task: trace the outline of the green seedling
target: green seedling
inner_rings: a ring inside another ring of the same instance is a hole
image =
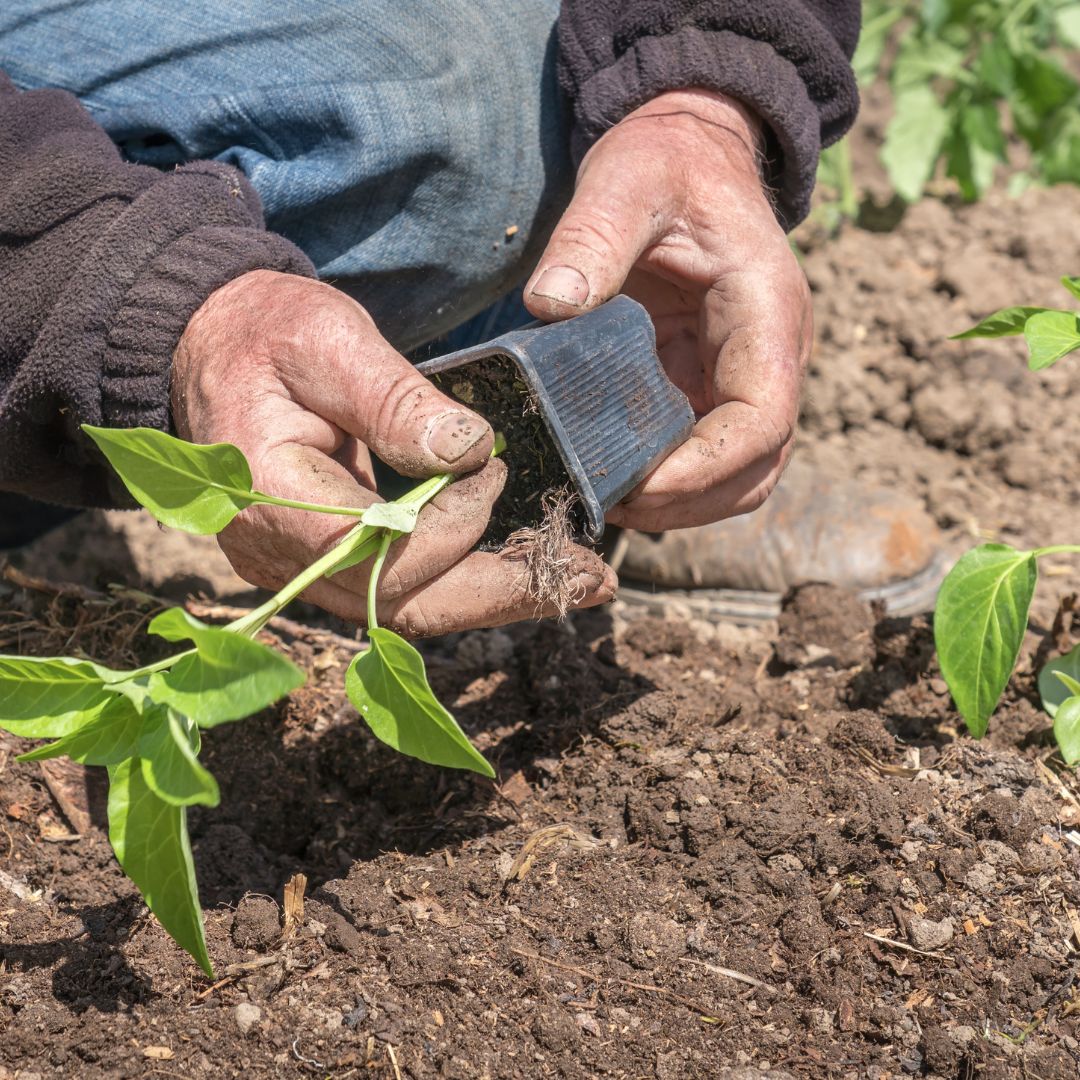
[[[1021,551],[1004,544],[986,544],[969,551],[960,559],[941,585],[934,616],[935,643],[943,676],[971,735],[981,739],[1017,662],[1038,577],[1038,559],[1058,553],[1080,553],[1080,545],[1057,545]],[[989,338],[1023,335],[1028,347],[1030,369],[1040,371],[1080,348],[1080,325],[1075,311],[1019,306],[999,310],[954,339]],[[1038,679],[1043,706],[1052,718],[1054,735],[1063,758],[1069,766],[1080,760],[1080,647],[1046,665]],[[1061,281],[1070,294],[1080,300],[1080,278],[1066,277]]]
[[[1010,191],[1017,194],[1032,183],[1076,182],[1080,174],[1080,85],[1072,74],[1067,54],[1080,46],[1080,4],[1074,0],[868,0],[863,5],[863,26],[853,65],[860,87],[867,88],[877,80],[887,81],[893,101],[893,111],[879,156],[895,192],[908,204],[918,201],[940,167],[956,183],[964,200],[979,199],[992,184],[998,167],[1009,163],[1011,148],[1024,143],[1024,165],[1010,173]],[[860,209],[844,142],[823,153],[819,180],[836,194],[831,217],[856,218]]]
[[[339,543],[259,607],[224,627],[206,625],[179,608],[164,610],[149,623],[148,632],[181,647],[174,655],[136,669],[120,671],[83,659],[0,656],[0,727],[19,736],[54,740],[21,756],[20,761],[65,756],[83,764],[108,767],[109,838],[118,860],[166,931],[212,976],[186,819],[189,805],[217,806],[221,798],[216,780],[200,763],[201,732],[254,714],[304,684],[304,673],[284,656],[254,639],[267,622],[315,581],[374,557],[368,593],[368,649],[355,657],[346,674],[346,693],[377,738],[396,750],[429,763],[470,770],[492,779],[494,771],[431,691],[420,652],[392,631],[378,626],[375,608],[376,587],[391,543],[413,530],[420,510],[453,480],[447,475],[430,478],[394,502],[354,510],[282,499],[253,490],[250,469],[241,451],[230,444],[195,446],[153,429],[115,430],[84,426],[136,500],[164,524],[195,534],[220,533],[245,506],[268,504],[353,517],[356,523]]]

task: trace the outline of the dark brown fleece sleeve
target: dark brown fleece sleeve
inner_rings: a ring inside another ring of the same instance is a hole
[[[698,87],[722,92],[743,101],[768,124],[769,138],[766,180],[775,193],[777,217],[790,230],[807,214],[820,149],[837,140],[851,125],[858,109],[858,93],[849,61],[857,41],[860,24],[860,0],[563,0],[559,28],[561,82],[574,104],[573,150],[578,159],[601,134],[638,106],[666,90]]]
[[[78,506],[129,504],[79,428],[80,423],[168,428],[170,358],[190,317],[215,288],[250,270],[263,268],[314,276],[312,265],[292,243],[265,231],[257,193],[237,170],[217,163],[193,163],[168,173],[124,162],[112,142],[72,95],[56,90],[18,91],[0,71],[0,490],[21,492],[46,501]]]

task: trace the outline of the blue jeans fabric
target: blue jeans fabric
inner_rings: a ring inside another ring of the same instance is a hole
[[[356,296],[399,350],[434,340],[478,314],[525,279],[572,188],[567,113],[555,77],[557,0],[232,0],[5,0],[0,6],[0,65],[20,88],[61,87],[74,92],[130,160],[163,167],[198,158],[214,158],[240,167],[261,195],[269,227],[293,240],[309,255],[322,277]],[[472,325],[489,336],[523,317],[520,304],[510,300]]]

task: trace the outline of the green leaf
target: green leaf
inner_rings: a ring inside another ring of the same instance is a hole
[[[1069,276],[1067,275],[1060,279],[1061,283],[1075,298],[1080,299],[1080,277]]]
[[[112,697],[93,720],[57,741],[21,755],[19,761],[41,760],[63,756],[84,764],[97,766],[114,765],[135,754],[143,725],[143,717],[129,698],[117,695]]]
[[[977,84],[983,92],[992,94],[999,98],[1008,96],[1013,89],[1015,76],[1015,66],[1014,57],[1007,43],[999,36],[993,36],[986,39],[979,51],[974,64],[974,72]]]
[[[963,197],[970,202],[981,197],[992,184],[997,164],[1006,160],[1006,144],[1000,125],[996,104],[990,102],[970,103],[961,110],[948,143],[948,156],[947,173],[958,181]]]
[[[55,738],[67,735],[94,717],[95,711],[103,707],[111,696],[96,666],[86,662],[62,658],[44,659],[0,656],[0,726],[20,736],[39,738]]]
[[[1080,115],[1074,106],[1059,111],[1044,126],[1041,143],[1034,151],[1032,156],[1042,182],[1049,185],[1057,183],[1075,183],[1080,173]]]
[[[494,770],[472,745],[454,718],[435,697],[427,680],[422,657],[416,649],[393,632],[384,628],[369,629],[370,648],[354,658],[346,674],[346,691],[350,699],[377,738],[400,752],[432,764],[475,771],[494,779]]]
[[[1015,84],[1009,99],[1014,122],[1021,136],[1037,150],[1044,142],[1044,128],[1048,118],[1053,118],[1057,111],[1074,99],[1078,88],[1077,83],[1055,62],[1033,51],[1017,56],[1014,70]]]
[[[1052,659],[1043,667],[1038,677],[1038,687],[1043,707],[1051,717],[1055,716],[1059,705],[1069,696],[1080,695],[1080,645],[1063,655]]]
[[[895,191],[908,202],[917,202],[934,171],[948,128],[948,115],[928,85],[917,85],[898,92],[895,101],[895,113],[887,128],[881,157]]]
[[[216,780],[197,759],[198,747],[198,731],[194,724],[171,708],[159,707],[148,713],[138,747],[144,781],[157,797],[170,804],[180,806],[197,804],[213,807],[220,803],[220,792]]]
[[[111,429],[83,425],[83,429],[101,449],[133,497],[165,525],[196,534],[216,534],[226,527],[239,512],[257,500],[252,497],[252,476],[242,451],[230,444],[197,445],[177,439],[159,430],[147,428]]]
[[[1033,371],[1045,369],[1066,355],[1080,348],[1080,325],[1074,312],[1050,310],[1034,315],[1025,323],[1024,334],[1030,352],[1029,368]]]
[[[923,0],[921,7],[921,22],[927,29],[936,34],[944,27],[948,20],[951,12],[951,5],[948,0]],[[898,12],[903,14],[903,5],[896,5]]]
[[[110,786],[108,804],[110,842],[124,871],[139,889],[150,909],[173,939],[193,956],[208,977],[214,977],[207,949],[194,865],[188,834],[185,808],[165,802],[147,785],[139,759],[133,758],[109,768]]]
[[[238,633],[204,624],[179,608],[173,608],[155,616],[147,630],[174,642],[188,640],[194,641],[196,651],[177,660],[170,669],[152,674],[149,681],[150,694],[156,702],[168,703],[203,727],[210,727],[252,715],[302,685],[306,677],[299,668],[275,650]]]
[[[931,79],[955,79],[965,67],[965,53],[935,35],[910,34],[903,39],[893,70],[891,81],[895,94],[899,96],[917,90],[929,89],[928,84]]]
[[[999,544],[987,544],[966,553],[947,576],[939,592],[934,617],[934,636],[942,673],[971,734],[981,739],[1016,662],[1026,628],[1029,606],[1039,577],[1034,554]]]
[[[366,526],[386,529],[401,533],[410,533],[414,530],[421,506],[399,502],[387,502],[374,504],[366,509],[359,519]]]
[[[1080,696],[1072,696],[1063,701],[1057,711],[1053,725],[1054,735],[1063,758],[1068,765],[1074,765],[1080,758]]]
[[[1056,32],[1062,43],[1073,48],[1080,48],[1080,4],[1070,4],[1056,11],[1054,19]]]
[[[951,336],[950,340],[960,340],[974,338],[995,338],[1022,334],[1027,318],[1049,310],[1045,308],[1025,306],[1012,306],[995,312],[981,321],[969,330]]]

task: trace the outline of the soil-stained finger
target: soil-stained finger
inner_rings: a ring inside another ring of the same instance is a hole
[[[529,575],[524,559],[503,554],[477,552],[465,558],[437,577],[404,597],[380,605],[379,622],[409,638],[433,636],[462,630],[505,625],[516,621],[555,615],[553,606],[539,608],[529,593]],[[591,607],[614,599],[618,577],[597,555],[583,548],[574,547],[569,572],[575,582],[573,609]],[[327,579],[317,583],[304,593],[304,598],[350,621],[366,623],[366,609],[362,598]]]
[[[255,505],[244,509],[218,537],[219,544],[238,573],[251,583],[266,587],[278,587],[301,568],[310,564],[335,545],[355,523],[355,517],[269,505]],[[330,505],[363,508],[381,500],[374,491],[362,486],[347,468],[315,447],[297,443],[287,443],[277,447],[260,461],[254,477],[256,487],[277,496]]]
[[[498,626],[517,621],[554,615],[558,613],[554,604],[538,604],[531,593],[529,572],[524,559],[505,553],[475,553],[408,595],[380,606],[380,620],[407,638],[434,636],[467,629]],[[566,572],[572,582],[570,610],[595,606],[613,600],[618,578],[597,554],[574,545]]]
[[[693,527],[752,512],[759,507],[773,490],[794,450],[794,442],[790,441],[778,450],[744,464],[728,478],[705,490],[673,496],[669,499],[658,499],[654,505],[651,498],[630,499],[611,508],[606,515],[607,523],[646,532],[662,532],[673,529]]]

